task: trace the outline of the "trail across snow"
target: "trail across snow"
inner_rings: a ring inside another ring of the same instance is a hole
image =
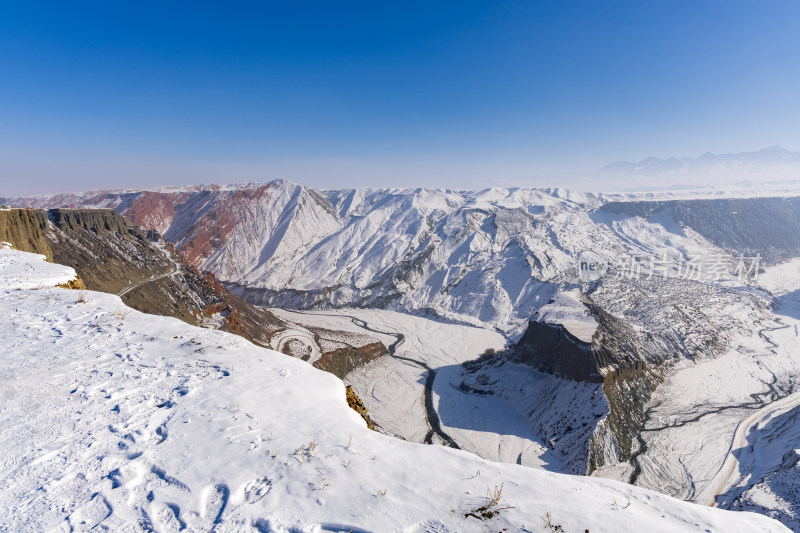
[[[117,295],[121,297],[143,285],[168,277],[176,275],[180,272],[181,267],[179,262],[175,260],[170,252],[160,245],[156,245],[157,248],[161,250],[172,265],[172,270],[165,274],[156,276],[133,285],[122,290]]]

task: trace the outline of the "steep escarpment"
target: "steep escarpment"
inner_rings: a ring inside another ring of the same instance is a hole
[[[604,380],[599,370],[591,344],[581,341],[573,335],[562,325],[531,321],[523,335],[514,347],[513,354],[514,359],[534,367],[538,370],[563,378],[573,380],[600,383]]]
[[[0,214],[0,241],[10,243],[18,250],[40,254],[45,256],[47,261],[53,261],[53,253],[47,238],[47,214],[40,210],[16,209],[1,209]]]
[[[588,447],[588,454],[583,455],[585,472],[589,474],[605,464],[629,461],[644,419],[645,407],[652,394],[663,379],[665,369],[658,365],[647,363],[636,351],[639,340],[632,332],[629,325],[596,308],[598,328],[592,343],[583,342],[570,333],[563,325],[532,321],[518,343],[514,345],[509,353],[511,360],[525,364],[560,379],[584,384],[600,383],[609,407],[603,419],[594,421],[597,425],[593,435],[589,433],[582,447]]]
[[[169,273],[172,267],[167,257],[152,245],[144,232],[111,209],[50,209],[45,213],[50,223],[46,237],[53,251],[54,262],[74,267],[90,290],[114,293],[120,293],[125,289]],[[155,308],[143,310],[147,312],[158,312]]]

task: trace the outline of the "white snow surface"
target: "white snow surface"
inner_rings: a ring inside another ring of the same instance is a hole
[[[598,325],[594,318],[589,314],[588,310],[581,300],[581,293],[580,289],[575,288],[570,290],[563,290],[556,293],[551,302],[540,308],[536,317],[539,321],[551,324],[560,324],[570,333],[583,342],[590,343]]]
[[[488,528],[539,532],[545,512],[568,531],[786,531],[779,523],[757,514],[728,512],[686,503],[663,495],[608,480],[574,477],[487,461],[466,452],[408,443],[367,430],[359,416],[347,407],[342,381],[294,358],[255,346],[234,335],[190,326],[175,319],[145,315],[125,307],[117,296],[90,292],[86,302],[78,303],[78,293],[61,288],[12,289],[21,270],[39,287],[52,283],[54,272],[44,271],[38,279],[25,266],[42,262],[37,255],[4,250],[4,267],[0,272],[2,328],[0,408],[0,531],[180,531],[484,531]],[[487,503],[486,491],[502,484],[502,511],[488,523],[463,515]],[[72,269],[60,268],[66,278]]]
[[[4,281],[3,289],[17,289],[49,287],[75,280],[78,276],[73,268],[46,262],[44,255],[32,254],[25,262],[18,259],[20,253],[4,243],[0,247],[0,274]]]

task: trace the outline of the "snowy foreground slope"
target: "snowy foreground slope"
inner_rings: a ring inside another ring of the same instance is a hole
[[[541,516],[547,513],[567,531],[785,531],[779,523],[760,515],[716,510],[608,480],[563,476],[518,466],[494,463],[446,447],[414,445],[369,431],[357,414],[347,407],[342,381],[294,358],[257,347],[233,335],[192,327],[175,319],[145,315],[124,307],[118,297],[100,293],[80,293],[46,286],[75,274],[64,267],[59,278],[40,256],[0,249],[2,335],[0,389],[0,531],[176,531],[182,529],[193,531],[425,531],[546,530]],[[464,515],[487,504],[486,491],[502,484],[501,511],[488,523]]]

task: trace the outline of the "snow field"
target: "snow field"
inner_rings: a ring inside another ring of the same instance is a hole
[[[49,287],[75,280],[78,276],[73,268],[60,265],[56,265],[45,261],[45,255],[32,254],[24,261],[19,260],[19,252],[10,247],[10,243],[3,242],[0,246],[0,270],[3,283],[2,289],[10,290],[19,289],[34,289],[42,287]]]

